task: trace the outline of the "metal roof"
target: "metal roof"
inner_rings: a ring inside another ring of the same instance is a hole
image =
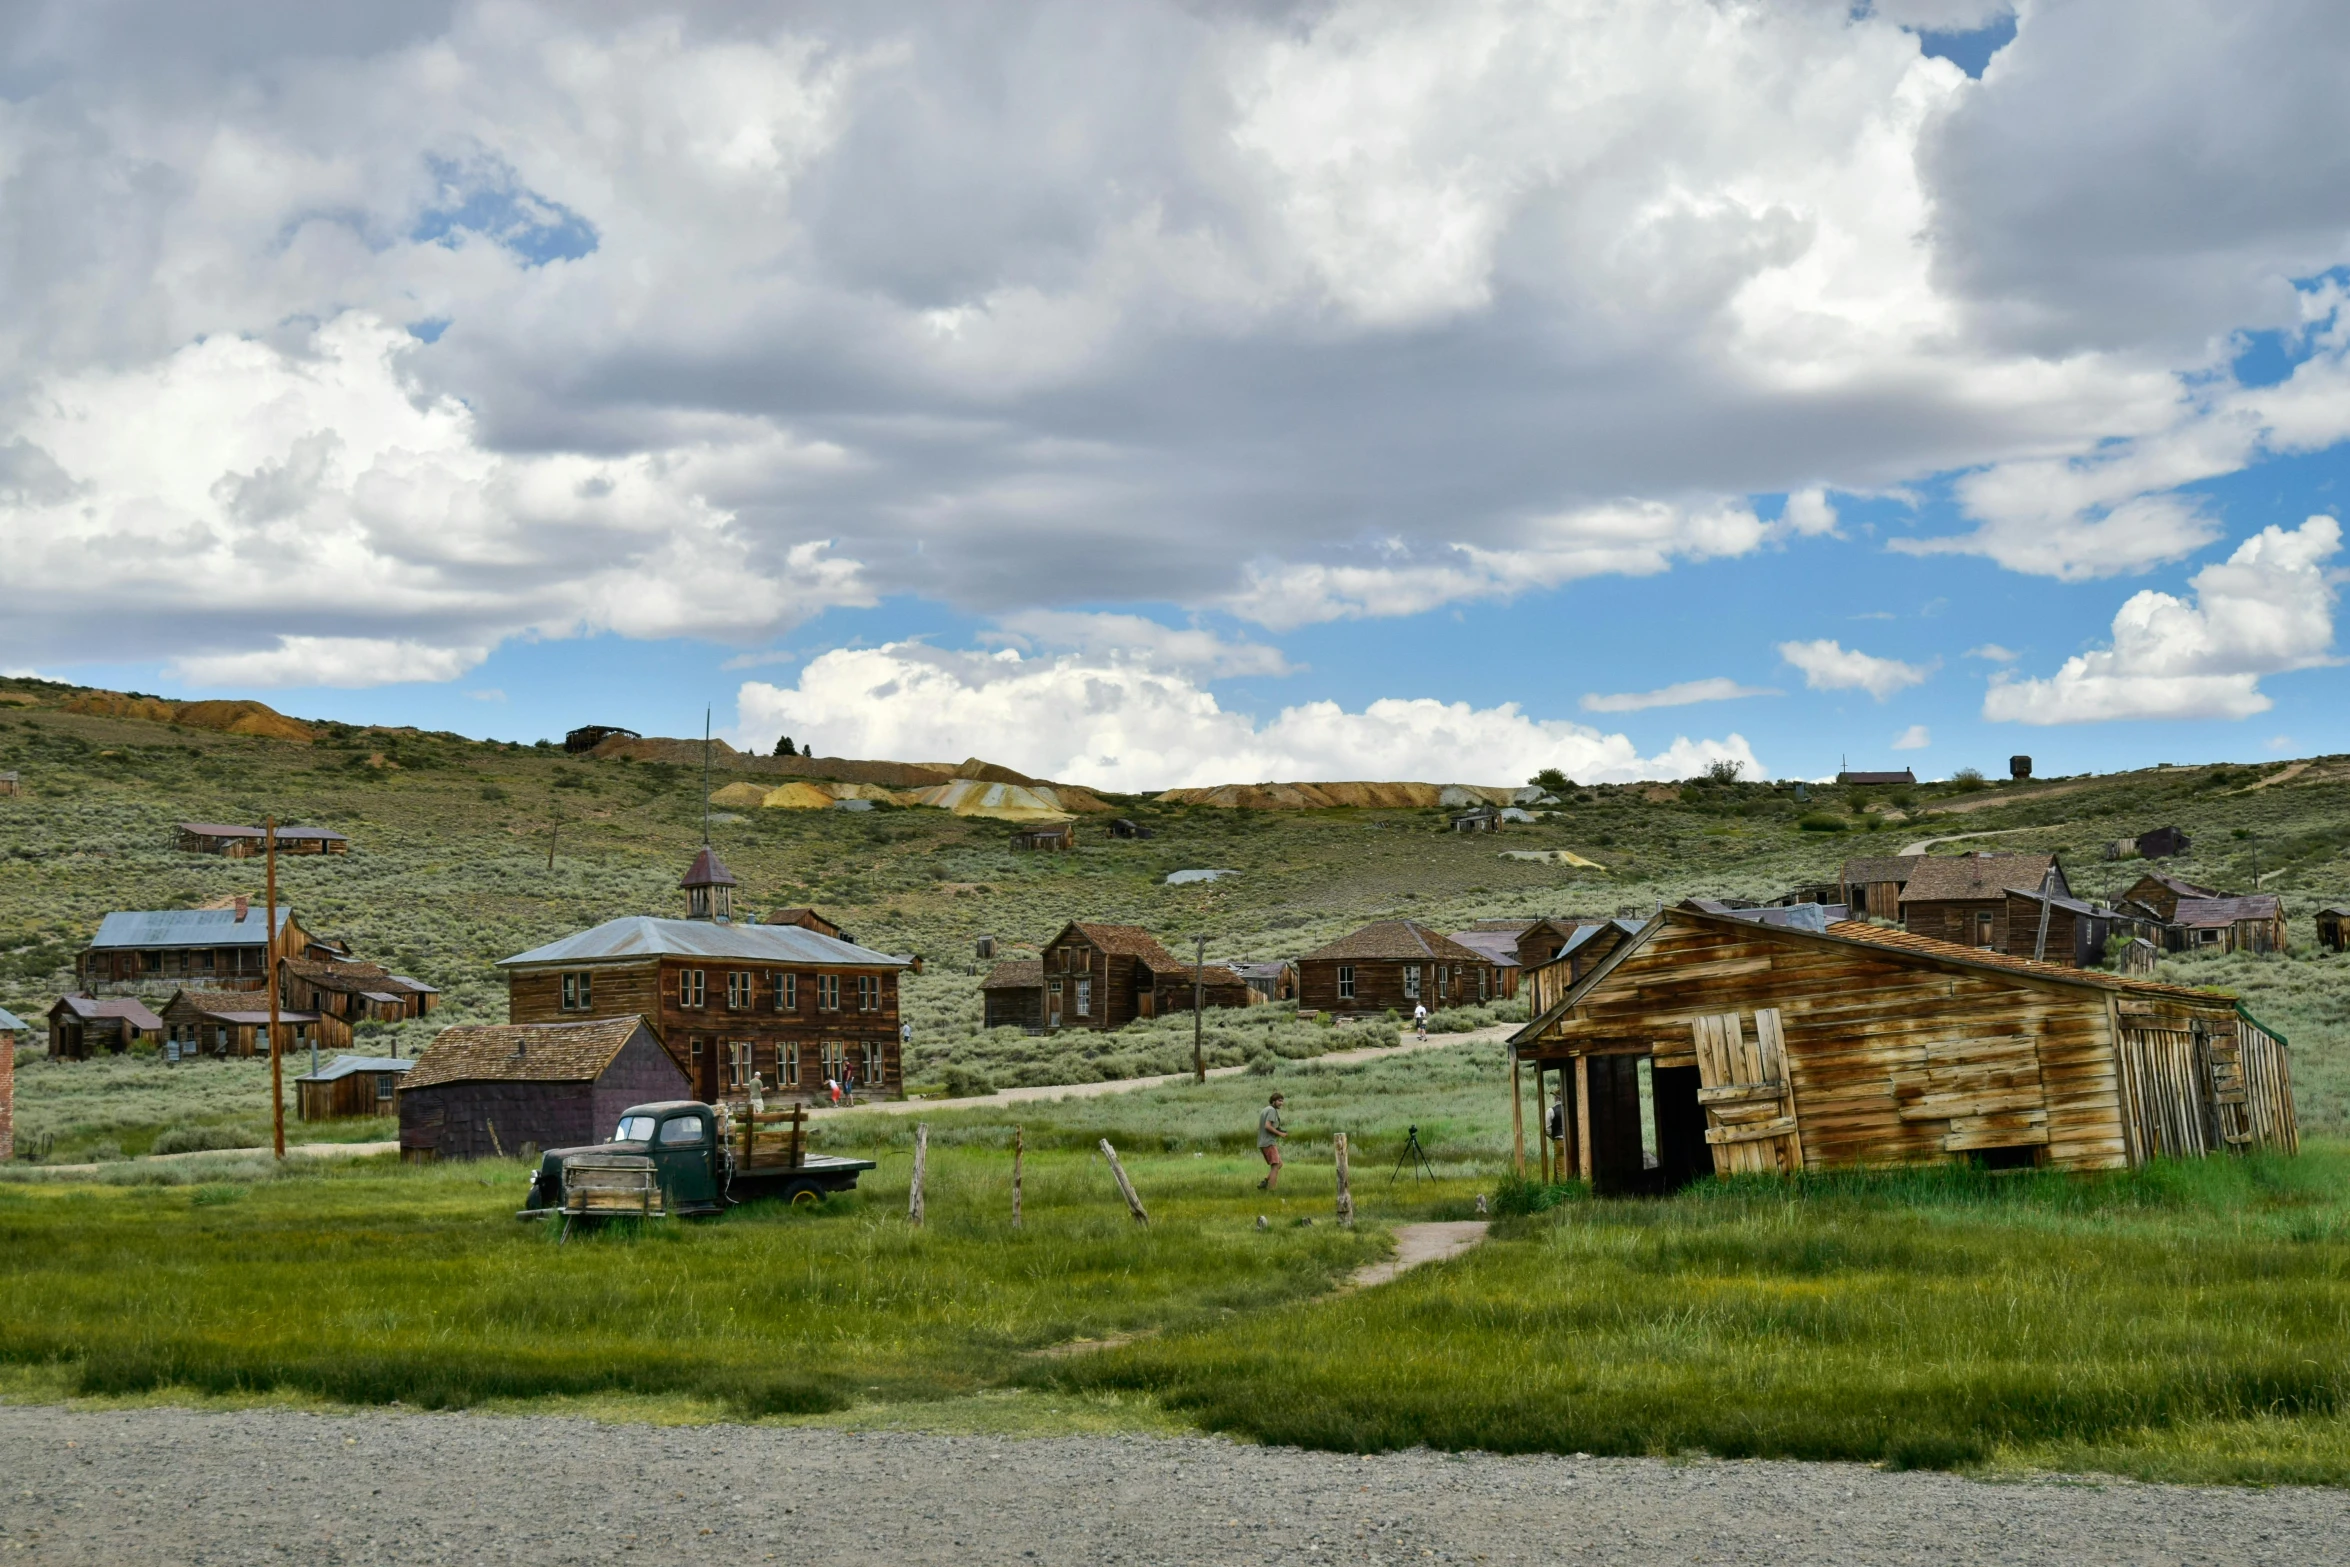
[[[0,1008],[0,1032],[21,1032],[27,1030],[28,1025],[4,1008]]]
[[[93,949],[197,948],[231,946],[266,946],[264,909],[256,903],[241,921],[233,908],[165,911],[120,911],[106,915],[91,943]],[[280,931],[293,912],[282,904],[276,912]]]
[[[1451,933],[1450,940],[1478,953],[1498,966],[1520,967],[1516,934],[1502,931],[1481,931],[1472,930]]]
[[[801,964],[910,967],[908,960],[868,949],[797,926],[730,924],[646,916],[623,916],[547,945],[499,961],[498,967],[521,967],[670,956],[717,959],[740,959]]]
[[[410,1059],[342,1055],[317,1071],[297,1078],[296,1082],[328,1082],[359,1073],[407,1073],[415,1063]]]
[[[175,824],[178,831],[200,836],[227,838],[250,838],[258,842],[266,840],[268,830],[264,827],[205,823],[182,822]],[[279,841],[347,840],[347,836],[335,830],[312,826],[281,825],[274,830]]]
[[[162,1028],[162,1021],[139,1000],[126,998],[99,999],[80,996],[62,996],[52,1009],[52,1017],[59,1010],[67,1011],[85,1022],[108,1019],[123,1019],[140,1032],[155,1032]]]

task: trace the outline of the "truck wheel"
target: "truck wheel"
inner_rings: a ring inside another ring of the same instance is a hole
[[[787,1202],[795,1207],[810,1207],[824,1203],[827,1194],[825,1188],[818,1182],[803,1179],[792,1182],[786,1189],[784,1195]]]

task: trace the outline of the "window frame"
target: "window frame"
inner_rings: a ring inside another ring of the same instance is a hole
[[[1075,979],[1074,989],[1073,1015],[1080,1017],[1091,1017],[1090,1004],[1092,997],[1092,977],[1089,975]]]
[[[678,1005],[681,1010],[704,1010],[707,1005],[706,971],[701,969],[679,969],[678,974]]]
[[[879,975],[863,974],[858,976],[858,1011],[863,1012],[876,1012],[881,1010],[881,981]]]
[[[800,1066],[798,1054],[798,1046],[795,1041],[785,1040],[778,1043],[776,1049],[778,1072],[778,1087],[796,1089],[800,1084]]]
[[[798,975],[794,973],[783,973],[775,976],[775,1010],[781,1013],[795,1013],[799,1010],[798,1001]]]
[[[835,973],[818,974],[816,1011],[821,1012],[840,1012],[840,976]]]
[[[1421,964],[1404,964],[1401,970],[1403,996],[1405,1000],[1416,1002],[1421,999]]]
[[[1337,997],[1342,1000],[1353,1000],[1356,995],[1356,981],[1355,970],[1352,965],[1339,965],[1336,969]]]

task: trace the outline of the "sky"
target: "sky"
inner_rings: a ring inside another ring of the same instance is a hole
[[[1723,759],[1772,778],[1910,766],[1927,778],[2031,755],[2040,774],[2350,751],[2350,688],[2336,643],[2350,421],[2350,8],[2322,0],[1668,0],[740,4],[27,1],[0,12],[0,671],[185,697],[256,697],[291,713],[533,741],[587,723],[814,748],[824,755],[991,761],[1116,790],[1317,777],[1516,783],[1551,765],[1584,782],[1687,776]]]

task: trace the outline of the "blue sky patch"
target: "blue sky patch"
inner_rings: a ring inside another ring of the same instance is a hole
[[[2015,39],[2017,28],[2016,17],[2009,15],[1985,27],[1964,31],[1917,30],[1922,50],[1927,56],[1946,59],[1955,64],[1971,78],[1981,79],[1991,58]]]
[[[529,266],[582,258],[599,248],[599,232],[583,215],[522,185],[515,171],[501,160],[485,158],[465,163],[437,157],[426,160],[439,185],[434,204],[426,209],[411,232],[412,240],[455,248],[467,233],[480,234],[505,248]]]

